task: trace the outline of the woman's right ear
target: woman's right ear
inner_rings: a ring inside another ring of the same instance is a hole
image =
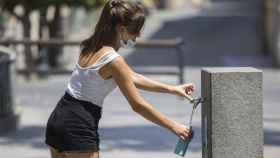
[[[116,24],[115,30],[117,34],[118,38],[120,38],[121,29],[119,23],[117,26]]]
[[[119,24],[117,24],[115,28],[115,31],[119,34],[121,31],[121,25]]]
[[[117,24],[116,29],[117,32],[119,33],[123,33],[125,30],[125,26],[121,25],[122,24]]]

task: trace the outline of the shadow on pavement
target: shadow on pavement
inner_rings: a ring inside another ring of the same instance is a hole
[[[25,126],[20,128],[16,131],[3,135],[0,136],[0,146],[3,145],[29,145],[34,148],[45,148],[47,147],[44,142],[45,127],[39,126],[33,125],[35,126]]]
[[[140,125],[138,126],[130,126],[108,127],[101,127],[99,131],[101,138],[101,150],[105,151],[109,151],[114,149],[123,150],[121,149],[140,151],[173,151],[177,142],[178,138],[172,133],[167,130],[157,126]],[[18,131],[3,135],[0,136],[0,146],[13,145],[28,145],[34,148],[45,148],[47,147],[44,142],[44,138],[45,127],[39,126],[27,126],[18,130]],[[280,146],[280,132],[273,130],[264,130],[264,144],[272,146]],[[189,152],[201,152],[201,127],[193,127],[195,132],[195,136],[190,145],[188,149]]]
[[[264,130],[264,143],[265,145],[276,146],[280,146],[280,131],[272,130]]]
[[[262,33],[262,29],[259,23],[259,19],[256,17],[242,16],[198,16],[194,17],[185,18],[177,20],[166,21],[160,29],[156,32],[155,32],[151,38],[161,39],[170,38],[181,37],[185,40],[184,48],[185,52],[184,56],[185,62],[185,66],[253,66],[274,67],[272,57],[265,53],[263,49]],[[175,50],[169,49],[162,49],[158,48],[154,49],[139,48],[125,58],[130,66],[176,66],[177,60],[175,53]]]
[[[176,144],[178,139],[175,135],[167,130],[157,126],[146,126],[140,125],[138,126],[133,126],[107,127],[101,127],[99,132],[101,139],[101,143],[108,147],[100,147],[104,151],[114,149],[121,149],[141,151],[157,151],[174,150]],[[33,148],[47,148],[47,146],[44,142],[45,138],[45,127],[41,126],[25,126],[16,131],[0,136],[0,146],[15,145],[19,145],[30,146]],[[193,139],[189,148],[189,152],[196,152],[201,150],[201,143],[200,128],[194,126],[195,135],[194,139]]]
[[[137,126],[131,126],[113,127],[109,128],[105,127],[100,129],[101,140],[101,144],[103,143],[105,147],[103,148],[104,150],[121,149],[140,151],[151,151],[149,152],[156,151],[173,151],[178,140],[177,136],[167,130],[157,126],[141,125]],[[201,141],[200,128],[194,126],[195,136],[190,145],[188,151],[193,152],[197,152],[201,151]]]

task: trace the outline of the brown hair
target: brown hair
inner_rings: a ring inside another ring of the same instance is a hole
[[[102,48],[102,46],[107,44],[112,45],[116,45],[116,42],[118,34],[116,27],[118,24],[125,26],[129,33],[135,34],[139,34],[143,26],[145,21],[145,17],[144,10],[140,2],[136,2],[131,0],[109,0],[105,5],[103,9],[99,20],[95,28],[94,34],[87,39],[81,42],[81,53],[85,55],[91,54],[97,51]]]

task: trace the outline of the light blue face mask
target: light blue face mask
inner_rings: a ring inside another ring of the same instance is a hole
[[[120,40],[121,47],[125,48],[129,49],[127,48],[132,48],[136,45],[136,41],[135,41],[131,39],[130,39],[125,42],[124,40]]]

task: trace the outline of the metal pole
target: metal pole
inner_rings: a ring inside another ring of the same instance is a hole
[[[182,84],[185,82],[184,77],[184,65],[185,67],[184,59],[185,61],[184,54],[184,47],[183,43],[184,44],[182,40],[182,43],[178,44],[178,46],[176,48],[177,57],[179,70],[179,83]]]

